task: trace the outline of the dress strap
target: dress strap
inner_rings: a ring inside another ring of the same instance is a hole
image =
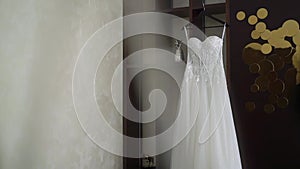
[[[224,23],[224,26],[222,36],[222,41],[224,38],[226,30],[226,25],[228,24]]]
[[[188,43],[189,36],[188,33],[186,26],[183,27],[185,34],[185,36]]]
[[[186,24],[183,28],[185,33],[186,41],[187,50],[189,51],[189,33],[187,29]],[[192,62],[190,57],[191,57],[189,53],[191,52],[186,52],[188,53],[187,56],[187,62],[188,64]]]

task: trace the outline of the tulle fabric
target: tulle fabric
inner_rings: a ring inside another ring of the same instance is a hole
[[[196,38],[192,38],[188,40],[189,51],[187,64],[181,88],[181,95],[179,103],[179,113],[183,113],[187,118],[185,120],[186,124],[182,124],[178,130],[174,135],[174,139],[176,139],[176,134],[192,123],[194,123],[193,127],[188,134],[176,147],[172,149],[171,162],[171,169],[240,169],[242,168],[232,113],[227,87],[222,57],[222,51],[223,39],[216,36],[210,36],[203,42]],[[191,115],[197,113],[196,120],[187,117],[195,117]]]

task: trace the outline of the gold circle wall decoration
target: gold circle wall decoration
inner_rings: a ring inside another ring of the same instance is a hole
[[[288,47],[290,48],[280,49],[274,49],[275,53],[276,53],[280,56],[284,58],[287,57],[288,57],[288,55],[295,53],[292,51],[294,51],[292,47]]]
[[[275,111],[275,109],[274,105],[270,104],[266,104],[264,107],[264,111],[267,113],[271,113]]]
[[[267,26],[266,25],[264,22],[260,22],[256,24],[255,29],[257,31],[261,33],[263,33],[266,29]]]
[[[242,57],[244,62],[249,66],[249,72],[254,74],[258,73],[259,75],[255,80],[254,84],[250,85],[250,91],[253,93],[261,92],[262,93],[267,92],[269,95],[268,100],[263,107],[264,111],[268,113],[273,113],[276,109],[276,107],[281,108],[287,107],[289,103],[288,97],[291,93],[291,88],[295,87],[295,83],[300,84],[300,36],[299,23],[295,20],[291,19],[287,20],[277,29],[271,30],[267,29],[266,23],[260,20],[265,19],[268,15],[268,10],[263,7],[257,10],[256,15],[248,15],[246,20],[250,25],[254,25],[255,29],[250,33],[252,39],[257,40],[261,38],[262,42],[254,42],[247,44],[244,48]],[[245,102],[245,106],[248,111],[253,111],[257,108],[254,101]],[[243,10],[236,13],[237,20],[245,20],[246,14]],[[293,68],[289,68],[293,64]],[[296,73],[298,69],[299,73]],[[292,38],[285,38],[290,37]]]
[[[287,98],[286,97],[283,97],[279,98],[277,102],[277,106],[281,108],[286,108],[288,106],[289,102]]]
[[[252,84],[254,85],[251,85],[250,91],[254,93],[257,93],[259,90],[259,86],[256,84]]]
[[[277,71],[281,70],[284,66],[285,65],[284,61],[281,56],[277,54],[274,54],[268,57],[268,59],[274,64],[274,68],[276,72]]]
[[[269,40],[268,38],[268,43],[275,48],[287,48],[291,47],[291,44],[286,40],[278,38],[274,38],[272,36]]]
[[[255,83],[256,84],[259,86],[259,90],[262,91],[266,91],[268,89],[270,81],[269,83],[269,81],[267,76],[260,76],[256,78]]]
[[[281,27],[277,29],[278,34],[279,38],[280,38],[284,39],[288,34],[288,30],[286,28],[282,27]]]
[[[259,19],[265,19],[268,15],[268,10],[265,8],[260,8],[259,10],[258,8],[257,15]]]
[[[300,52],[295,52],[293,56],[293,60],[296,60],[294,61],[299,62],[300,60]]]
[[[271,31],[267,29],[265,31],[261,33],[261,38],[264,40],[266,40],[270,39],[271,35]]]
[[[270,94],[268,98],[269,102],[273,104],[277,103],[277,102],[279,98],[279,96],[272,94]]]
[[[251,48],[255,50],[259,50],[260,52],[262,45],[258,43],[251,43],[247,45],[246,44],[245,48]]]
[[[272,46],[270,44],[266,43],[264,45],[263,43],[261,50],[263,54],[270,54],[272,51]]]
[[[296,71],[300,71],[300,52],[295,52],[293,56],[292,55],[292,60],[293,66],[298,70]]]
[[[261,34],[259,34],[261,33],[256,30],[253,30],[251,33],[251,37],[254,39],[259,39]]]
[[[291,37],[295,35],[299,32],[299,23],[296,21],[291,19],[289,20],[288,20],[284,22],[282,27],[286,29],[287,31],[287,36]]]
[[[274,71],[272,71],[267,74],[268,78],[271,82],[276,80],[277,78],[278,77],[276,72]]]
[[[299,61],[300,63],[300,52],[295,52],[292,58],[293,62],[293,64],[297,64]],[[296,63],[294,63],[294,62],[295,62]],[[297,67],[296,66],[296,68],[297,68]]]
[[[288,64],[292,63],[292,58],[294,55],[296,51],[294,48],[290,47],[286,49],[288,49],[286,52],[288,52],[288,50],[290,51],[289,52],[286,56],[285,54],[285,58],[284,56],[283,58],[286,64]]]
[[[266,58],[266,56],[262,54],[260,50],[256,50],[250,47],[246,48],[245,49],[244,47],[243,52],[242,58],[245,63],[249,65],[254,64],[252,63],[257,63],[262,60]]]
[[[284,39],[285,35],[286,37],[287,31],[288,30],[281,28],[274,30],[271,31],[271,36],[270,34],[271,37],[269,38],[276,39]]]
[[[260,67],[260,69],[258,73],[261,75],[265,75],[270,72],[273,71],[274,71],[274,65],[270,60],[266,59],[262,60],[258,63]]]
[[[268,43],[276,48],[278,48],[279,44],[279,42],[277,42],[281,39],[274,38],[271,36],[268,40]],[[271,34],[272,35],[272,31]]]
[[[285,89],[285,85],[283,81],[279,79],[275,80],[275,81],[270,83],[269,90],[269,92],[275,95],[278,95],[282,94]]]
[[[250,25],[254,25],[258,22],[258,18],[254,15],[251,15],[250,17],[249,15],[248,22]]]
[[[295,45],[299,45],[300,45],[300,32],[297,33],[297,34],[293,36],[293,41]],[[296,49],[297,50],[298,49],[299,51],[299,46],[297,46]]]
[[[274,38],[271,36],[268,40],[268,43],[274,47],[277,48],[279,48],[280,45],[279,40],[280,39]],[[272,35],[272,31],[271,34]]]
[[[249,112],[251,112],[255,110],[256,108],[256,106],[254,102],[247,102],[245,105],[246,110]]]
[[[244,11],[239,11],[238,13],[237,11],[236,18],[240,21],[241,21],[245,19],[246,15]]]
[[[290,42],[286,40],[282,40],[284,41],[279,41],[280,43],[278,47],[281,48],[288,48],[292,46]]]
[[[260,65],[256,63],[254,63],[250,65],[249,68],[250,72],[253,73],[258,73],[260,70]]]

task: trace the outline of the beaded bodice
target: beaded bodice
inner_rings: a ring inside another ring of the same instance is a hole
[[[214,74],[217,73],[223,68],[222,61],[222,55],[223,39],[220,38],[216,36],[210,36],[202,42],[197,38],[190,38],[188,41],[188,48],[189,46],[188,52],[187,71],[190,72],[189,75],[190,78],[195,78],[198,82],[201,78],[205,78],[205,82],[209,79],[213,80],[217,80],[218,79],[214,79]]]

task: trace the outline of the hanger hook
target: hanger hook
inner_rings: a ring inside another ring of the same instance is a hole
[[[205,8],[205,4],[203,0],[202,1],[202,5],[204,12],[206,9]]]

